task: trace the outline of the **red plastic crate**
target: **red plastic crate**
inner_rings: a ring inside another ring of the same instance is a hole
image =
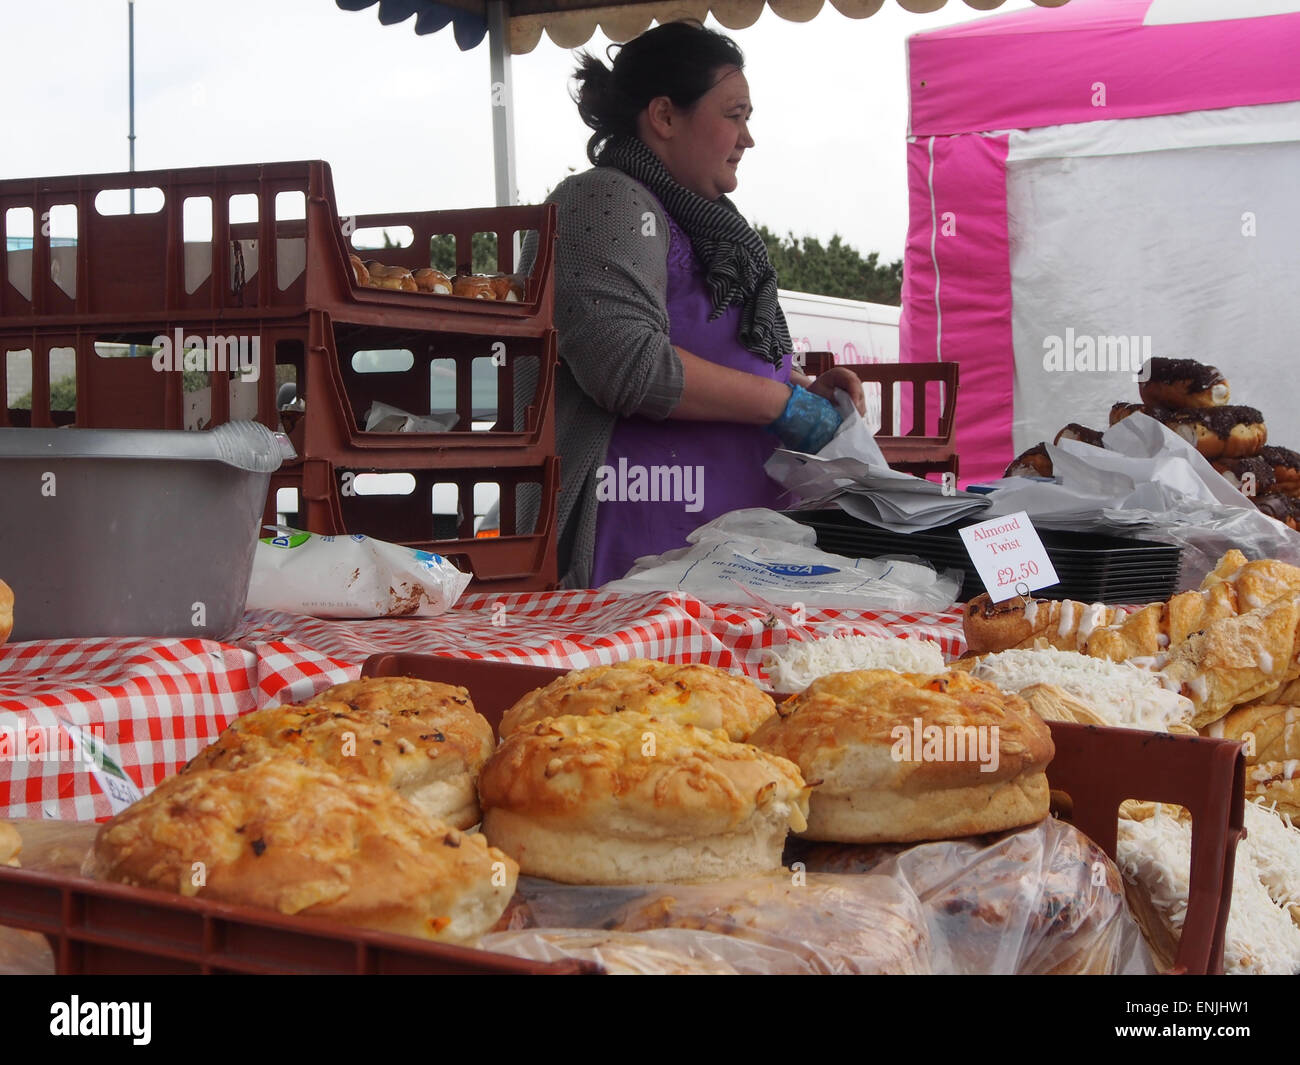
[[[1055,801],[1068,796],[1067,808],[1058,812],[1115,859],[1119,809],[1123,801],[1133,799],[1182,805],[1193,815],[1190,904],[1172,972],[1183,974],[1222,974],[1224,937],[1231,898],[1236,847],[1244,835],[1244,759],[1240,742],[1056,722],[1049,723],[1057,753],[1046,770]],[[362,676],[407,676],[466,686],[477,708],[497,729],[502,715],[523,695],[569,671],[559,668],[415,654],[373,654],[363,666]]]
[[[296,363],[306,349],[307,330],[290,319],[251,319],[238,323],[209,318],[182,323],[171,321],[12,329],[0,320],[0,395],[8,396],[10,353],[31,352],[32,410],[14,410],[0,403],[0,426],[45,427],[73,424],[82,428],[163,429],[204,428],[237,418],[259,421],[271,428],[279,427],[273,359]],[[135,357],[116,355],[133,345],[151,347],[154,339],[164,335],[173,345],[179,328],[181,337],[240,337],[245,357],[260,356],[256,381],[243,382],[240,375],[217,369],[207,372],[203,394],[209,398],[194,412],[196,394],[183,391],[186,374],[178,371],[159,372],[148,350]],[[75,362],[76,401],[74,411],[51,411],[51,353],[66,348]],[[97,347],[114,354],[110,357],[97,351]]]
[[[473,576],[470,591],[548,591],[558,585],[556,509],[560,483],[558,458],[549,457],[536,466],[508,467],[434,467],[422,469],[342,469],[320,459],[292,463],[272,476],[265,521],[268,525],[276,521],[276,495],[279,488],[296,488],[299,493],[299,509],[291,524],[322,535],[362,534],[440,554]],[[463,505],[473,499],[473,485],[480,483],[500,484],[500,534],[493,536],[475,537],[473,507]],[[355,495],[356,477],[364,473],[409,473],[416,483],[412,493],[404,495]],[[539,484],[542,501],[537,526],[532,533],[517,533],[515,487],[522,484]],[[432,509],[434,484],[455,483],[462,510],[459,520],[440,531]]]
[[[553,262],[556,207],[544,205],[340,217],[328,164],[319,160],[8,180],[0,181],[0,232],[10,237],[10,210],[29,211],[33,246],[0,257],[0,319],[15,327],[49,328],[142,321],[265,318],[301,315],[314,308],[359,323],[534,336],[553,326]],[[371,253],[406,266],[429,266],[429,241],[435,235],[454,234],[457,262],[469,263],[474,232],[496,233],[500,270],[512,271],[514,234],[538,231],[538,255],[522,301],[515,304],[357,287],[347,258],[352,244],[344,232],[373,225],[411,227],[416,241],[408,248]],[[127,189],[161,191],[162,208],[149,212],[148,196],[140,194],[137,213],[103,214],[97,204],[104,193],[122,200]],[[59,247],[45,224],[55,209],[76,209],[75,246]],[[248,196],[256,206],[256,222],[230,222],[231,197]],[[185,242],[187,201],[191,218],[206,214],[212,237]],[[291,205],[277,201],[283,193],[300,196],[305,217],[291,218]]]
[[[232,905],[69,875],[0,867],[0,925],[44,933],[53,951],[59,975],[310,974],[527,974],[552,975],[601,972],[600,967],[581,961],[534,962],[466,947],[437,944],[409,937],[340,925],[317,918],[284,916],[272,910]]]
[[[299,378],[299,391],[308,409],[289,434],[301,455],[327,460],[339,467],[362,464],[375,468],[401,469],[438,462],[459,466],[534,465],[555,453],[554,393],[557,362],[555,330],[548,330],[542,337],[501,340],[483,335],[340,325],[322,313],[313,313],[307,351]],[[456,425],[450,431],[429,433],[365,432],[365,412],[373,400],[422,416],[431,413],[430,395],[435,364],[445,360],[454,364]],[[495,379],[495,403],[490,430],[473,430],[472,375],[476,364],[485,365]],[[413,361],[409,369],[387,372],[360,372],[354,367],[357,352],[406,351]],[[532,361],[537,386],[518,432],[513,429],[516,374],[526,360]]]

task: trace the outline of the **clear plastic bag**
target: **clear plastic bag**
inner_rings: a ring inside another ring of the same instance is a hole
[[[899,878],[870,875],[809,874],[796,870],[760,877],[741,878],[705,883],[616,887],[567,885],[521,876],[507,921],[511,930],[587,929],[643,935],[648,946],[661,942],[664,930],[690,931],[695,937],[676,937],[745,974],[915,974],[931,972],[929,932],[917,895]],[[732,938],[738,945],[726,948],[716,936]],[[497,940],[496,950],[510,946]]]
[[[541,960],[575,957],[598,961],[602,948],[623,972],[635,971],[638,936],[645,949],[644,971],[674,971],[661,953],[670,945],[683,966],[696,956],[704,964],[750,974],[928,973],[970,975],[1017,974],[1150,974],[1156,971],[1139,927],[1129,913],[1119,870],[1093,842],[1069,825],[1051,818],[1022,830],[961,840],[868,846],[793,841],[786,856],[791,869],[779,875],[695,884],[616,887],[573,886],[524,877],[503,923],[517,937],[485,938],[483,947]],[[728,948],[718,937],[738,941]]]
[[[653,590],[683,592],[710,603],[732,602],[749,591],[768,603],[785,606],[806,603],[821,607],[866,610],[944,610],[952,604],[960,586],[960,571],[937,572],[928,562],[904,559],[851,559],[817,550],[815,530],[762,507],[732,511],[694,530],[687,538],[691,546],[640,558],[625,577],[602,586],[603,591],[642,593]]]
[[[801,845],[797,857],[810,871],[861,872],[898,879],[915,892],[927,914],[935,972],[969,975],[1010,974],[1148,974],[1156,971],[1140,929],[1128,911],[1120,871],[1099,847],[1069,824],[1050,818],[1032,827],[996,835],[902,846]]]

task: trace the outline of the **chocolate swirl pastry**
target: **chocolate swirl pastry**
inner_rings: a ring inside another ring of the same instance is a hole
[[[1291,529],[1300,529],[1300,499],[1276,492],[1256,497],[1254,501],[1257,508],[1263,513],[1281,522]]]
[[[1162,423],[1193,445],[1205,457],[1212,460],[1255,456],[1267,440],[1267,432],[1261,412],[1255,408],[1234,405],[1172,411],[1167,418],[1161,418]]]
[[[1059,444],[1063,440],[1077,440],[1095,447],[1104,448],[1103,435],[1100,431],[1089,428],[1078,423],[1069,423],[1059,431],[1052,443]]]
[[[1300,454],[1290,449],[1283,447],[1270,445],[1262,448],[1259,456],[1272,467],[1277,491],[1283,494],[1295,497],[1300,496]]]
[[[1264,495],[1274,488],[1276,481],[1273,466],[1261,456],[1243,458],[1218,460],[1211,463],[1215,470],[1221,474],[1236,488],[1243,491],[1250,487],[1249,495]],[[1252,487],[1245,479],[1247,475],[1253,475],[1254,481]]]
[[[1151,406],[1140,403],[1118,402],[1113,405],[1109,413],[1109,424],[1112,426],[1134,413],[1142,413],[1163,422],[1174,414],[1173,409],[1161,406]]]
[[[1047,453],[1045,442],[1041,442],[1024,452],[1010,463],[1004,472],[1004,477],[1022,476],[1033,477],[1053,477],[1053,469],[1051,460]]]
[[[1200,409],[1221,406],[1228,403],[1230,395],[1229,384],[1217,368],[1189,359],[1177,359],[1153,357],[1144,368],[1149,379],[1140,383],[1139,392],[1143,402],[1149,405],[1162,405],[1180,409]]]

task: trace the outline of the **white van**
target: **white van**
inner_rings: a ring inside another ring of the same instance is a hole
[[[873,363],[897,363],[899,359],[899,322],[902,309],[898,307],[783,290],[778,290],[779,301],[785,314],[796,352],[830,351],[838,364]]]

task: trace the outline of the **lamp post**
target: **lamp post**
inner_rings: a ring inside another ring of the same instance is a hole
[[[135,168],[134,93],[134,0],[128,0],[128,35],[129,39],[128,54],[129,132],[128,136],[129,146],[129,170],[133,172]],[[135,207],[135,190],[133,186],[129,191],[130,213],[134,215]]]

